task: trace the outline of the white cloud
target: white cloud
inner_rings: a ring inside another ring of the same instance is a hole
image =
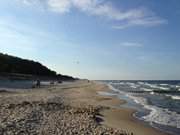
[[[144,8],[138,8],[123,10],[119,9],[112,5],[112,3],[108,2],[105,0],[45,0],[43,1],[47,8],[47,9],[53,12],[59,13],[63,14],[64,13],[70,12],[72,8],[75,8],[84,13],[96,16],[103,17],[116,22],[116,25],[112,27],[114,28],[117,29],[123,29],[128,27],[137,26],[154,26],[167,23],[167,20],[164,19],[156,15],[151,11]],[[42,0],[22,0],[22,2],[27,4],[27,2],[29,6],[31,3],[34,4],[42,3]]]
[[[112,26],[112,28],[117,29],[124,29],[128,27],[139,26],[149,26],[147,27],[151,26],[150,27],[163,24],[167,24],[169,22],[166,20],[155,16],[151,16],[149,17],[134,19],[132,19],[127,22],[123,23],[119,25]]]
[[[16,1],[21,2],[25,5],[29,6],[36,5],[40,4],[41,0],[18,0]]]
[[[121,43],[122,46],[129,47],[143,47],[143,44],[139,43],[131,42],[125,42]]]
[[[71,7],[71,1],[69,0],[48,0],[47,2],[49,9],[55,12],[63,13],[68,12],[69,12],[69,11]]]
[[[22,3],[26,5],[30,5],[34,2],[31,0],[22,0]],[[20,1],[21,0],[19,0],[19,1]]]

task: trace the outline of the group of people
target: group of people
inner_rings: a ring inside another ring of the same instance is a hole
[[[40,79],[37,79],[33,84],[32,88],[40,88],[41,87],[41,83]],[[55,81],[49,81],[51,82],[48,84],[53,85],[55,84]],[[56,82],[59,84],[63,82],[60,80]]]

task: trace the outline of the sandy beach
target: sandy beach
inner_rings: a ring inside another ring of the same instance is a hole
[[[21,90],[13,92],[6,92],[5,90],[0,93],[0,134],[37,134],[46,135],[52,134],[56,135],[61,134],[100,134],[135,135],[167,135],[149,126],[145,125],[141,122],[132,117],[135,110],[120,107],[120,105],[125,103],[125,101],[117,99],[117,98],[99,95],[98,92],[103,91],[109,91],[108,86],[94,82],[91,82],[83,80],[73,82],[65,83],[47,88],[33,89],[25,90]]]
[[[180,0],[0,0],[0,135],[180,135],[180,35]]]

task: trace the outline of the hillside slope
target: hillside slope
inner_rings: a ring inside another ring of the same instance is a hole
[[[18,74],[26,75],[41,76],[52,77],[63,80],[73,80],[74,78],[70,76],[69,76],[58,74],[54,71],[43,65],[41,63],[30,60],[24,59],[18,57],[12,56],[6,54],[0,53],[0,74]]]

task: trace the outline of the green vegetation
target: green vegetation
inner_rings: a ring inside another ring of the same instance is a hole
[[[45,66],[38,62],[32,61],[33,60],[28,60],[5,54],[0,53],[0,73],[3,74],[7,73],[8,74],[20,74],[25,75],[42,76],[51,77],[63,80],[70,80],[75,79],[72,77],[58,74],[57,76],[56,72],[51,70]]]

